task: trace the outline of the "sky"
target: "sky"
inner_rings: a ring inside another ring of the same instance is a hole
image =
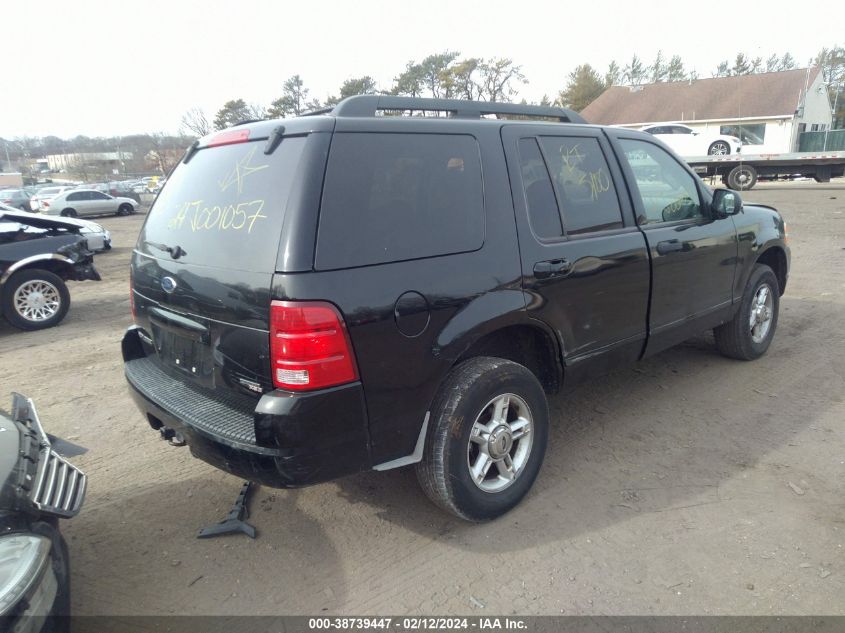
[[[827,18],[835,2],[806,0],[798,4],[763,2],[648,2],[593,0],[586,2],[464,2],[460,0],[363,0],[292,2],[265,0],[122,0],[3,0],[2,84],[7,90],[0,104],[0,137],[39,136],[105,136],[178,131],[182,115],[190,108],[201,107],[211,118],[225,101],[237,98],[265,106],[280,95],[284,79],[300,73],[313,98],[336,94],[345,78],[372,75],[381,89],[389,89],[408,61],[446,50],[459,51],[463,57],[509,57],[519,64],[529,82],[518,95],[535,102],[545,94],[553,98],[566,84],[568,74],[580,63],[589,63],[603,72],[612,59],[623,66],[635,53],[648,65],[661,49],[666,57],[677,54],[702,77],[709,77],[720,61],[733,58],[741,50],[751,57],[790,52],[801,67],[823,47],[845,43],[841,20]]]

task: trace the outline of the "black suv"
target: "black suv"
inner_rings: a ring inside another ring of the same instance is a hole
[[[153,205],[133,253],[131,271],[134,326],[124,335],[122,348],[130,391],[152,427],[177,444],[186,441],[195,456],[239,476],[280,488],[313,484],[365,469],[385,470],[415,464],[423,489],[441,507],[471,521],[489,519],[509,510],[525,495],[540,470],[548,435],[547,394],[669,347],[707,329],[714,329],[719,350],[733,358],[754,359],[765,353],[773,337],[790,262],[784,223],[775,209],[742,204],[736,192],[709,190],[688,166],[649,133],[588,125],[569,109],[361,95],[344,100],[332,110],[290,120],[247,123],[204,138],[190,148]]]

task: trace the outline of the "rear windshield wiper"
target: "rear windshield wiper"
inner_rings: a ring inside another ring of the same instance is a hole
[[[167,252],[174,260],[180,258],[188,253],[178,245],[172,247],[165,244],[147,241],[145,241],[146,244],[164,252]]]

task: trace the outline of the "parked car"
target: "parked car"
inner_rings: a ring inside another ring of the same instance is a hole
[[[70,296],[66,281],[99,280],[100,276],[93,265],[93,255],[80,228],[64,221],[25,212],[0,209],[0,314],[15,327],[25,330],[37,330],[57,325],[65,317],[70,305]]]
[[[141,199],[139,194],[134,192],[132,187],[123,182],[117,182],[113,181],[113,182],[108,183],[108,193],[114,197],[124,197],[133,199],[136,203],[140,204]]]
[[[197,457],[238,476],[276,487],[306,486],[370,468],[381,471],[415,464],[422,488],[435,503],[465,520],[489,520],[513,508],[528,491],[540,471],[549,432],[548,395],[626,363],[648,357],[703,331],[714,330],[717,349],[730,358],[752,360],[764,355],[772,341],[790,264],[784,221],[775,209],[743,203],[734,191],[708,189],[689,166],[656,137],[640,131],[586,125],[580,115],[562,108],[375,96],[348,97],[326,115],[250,123],[200,139],[175,169],[147,216],[131,260],[130,285],[134,322],[122,340],[125,376],[144,420]],[[375,116],[381,111],[445,112],[460,117]],[[637,176],[631,158],[649,164],[648,177]]]
[[[42,213],[49,215],[59,215],[69,217],[110,214],[127,215],[135,213],[138,202],[130,198],[122,197],[114,197],[108,194],[92,189],[74,189],[60,194],[48,201],[42,202]]]
[[[73,189],[73,187],[67,186],[57,186],[53,187],[45,187],[38,190],[30,199],[30,205],[29,210],[34,211],[38,211],[42,210],[44,202],[48,201],[54,197],[66,191]]]
[[[61,441],[48,435],[43,429],[32,400],[18,394],[13,394],[12,410],[8,413],[0,410],[0,535],[0,627],[11,633],[58,633],[69,631],[70,599],[70,571],[68,549],[60,530],[59,521],[77,516],[84,501],[87,484],[87,476],[60,454]]]
[[[29,202],[30,198],[26,191],[22,189],[5,189],[0,191],[0,203],[23,210],[29,210]]]
[[[665,143],[681,156],[725,155],[741,153],[742,144],[739,138],[732,136],[702,132],[685,125],[673,123],[649,125],[640,129],[655,136]]]
[[[64,218],[51,218],[51,222],[55,223],[58,226],[78,227],[81,235],[86,239],[89,250],[96,252],[103,251],[111,249],[111,237],[110,232],[100,225],[90,220],[66,217]],[[23,220],[36,214],[26,211],[20,211],[2,204],[0,204],[0,212],[7,212],[9,217],[13,217],[15,213],[22,214]],[[37,215],[35,217],[45,217]]]

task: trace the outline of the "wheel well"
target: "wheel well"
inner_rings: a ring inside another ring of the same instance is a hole
[[[503,328],[482,337],[460,356],[455,365],[474,357],[487,356],[507,359],[522,365],[531,371],[538,379],[546,392],[550,394],[555,393],[560,389],[563,381],[563,374],[556,343],[548,334],[536,327],[524,325],[517,325]]]
[[[780,294],[783,295],[787,280],[787,262],[785,253],[780,247],[772,247],[764,252],[758,257],[757,262],[769,266],[773,271],[778,280]]]

